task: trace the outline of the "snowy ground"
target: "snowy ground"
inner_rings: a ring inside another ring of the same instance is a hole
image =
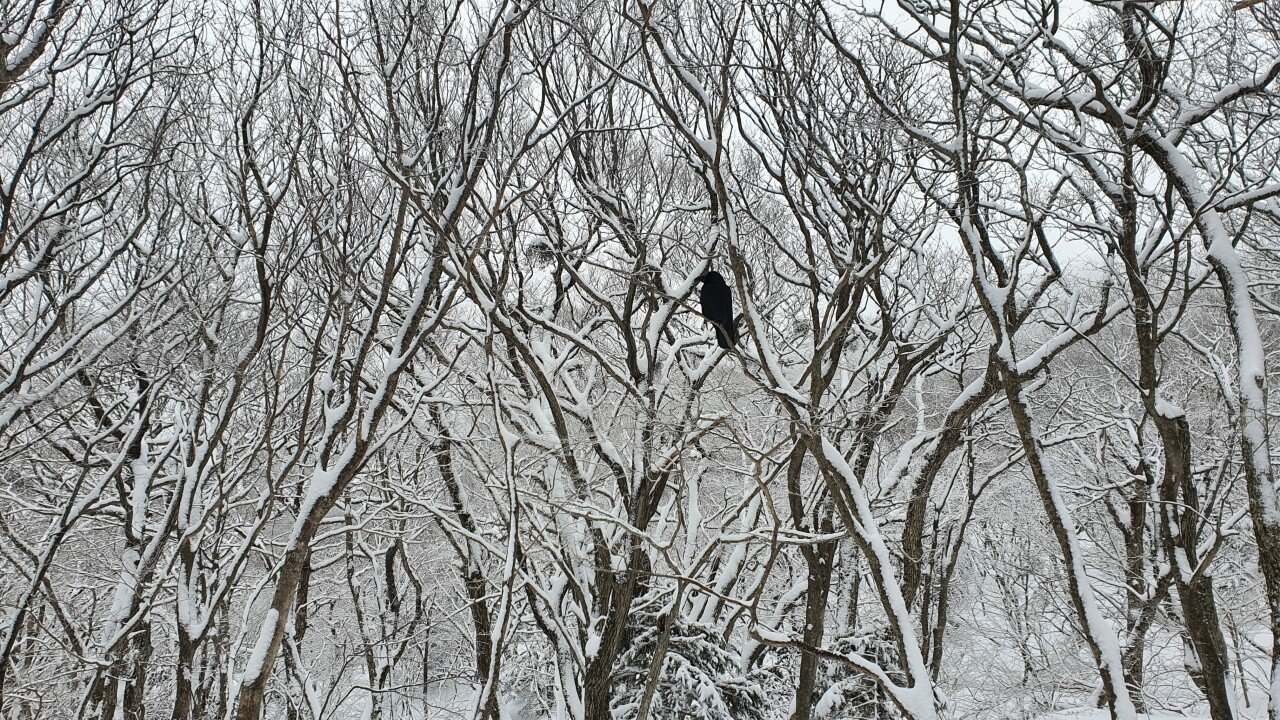
[[[384,720],[462,720],[474,717],[478,692],[474,686],[460,681],[440,681],[432,684],[430,694],[425,705],[415,699],[409,703],[400,702],[394,707],[385,708],[383,714]],[[334,716],[336,720],[368,720],[371,710],[367,697],[353,695]],[[546,716],[531,712],[526,703],[514,698],[504,698],[503,706],[504,720],[549,720]]]
[[[1039,720],[1111,720],[1108,712],[1104,709],[1079,709],[1058,712],[1044,716]],[[1208,715],[1185,715],[1161,713],[1144,714],[1137,715],[1140,720],[1208,720]]]

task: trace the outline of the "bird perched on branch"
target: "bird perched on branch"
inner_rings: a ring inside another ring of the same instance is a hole
[[[714,270],[710,270],[696,279],[701,283],[700,297],[702,306],[702,313],[714,326],[719,347],[729,349],[737,342],[738,335],[734,320],[731,291],[723,276]]]

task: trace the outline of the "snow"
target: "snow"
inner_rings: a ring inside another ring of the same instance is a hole
[[[356,445],[349,442],[339,456],[331,459],[329,467],[317,465],[313,472],[305,494],[299,506],[289,547],[294,547],[305,532],[304,527],[317,504],[334,490],[340,475],[345,470],[355,455]]]
[[[1101,671],[1108,674],[1116,695],[1115,702],[1116,720],[1125,720],[1135,717],[1135,711],[1124,680],[1122,657],[1119,641],[1115,631],[1100,610],[1084,560],[1084,554],[1080,545],[1080,535],[1071,510],[1062,497],[1055,479],[1049,470],[1044,480],[1050,501],[1062,527],[1070,558],[1067,570],[1074,578],[1078,600],[1083,609],[1083,628],[1098,649],[1102,666]]]
[[[937,717],[933,687],[915,633],[915,622],[907,608],[894,568],[895,563],[881,535],[867,499],[854,472],[837,446],[824,436],[821,440],[823,456],[842,476],[855,505],[857,527],[853,528],[875,556],[876,562],[873,566],[880,574],[879,587],[887,603],[886,612],[890,613],[902,640],[902,647],[905,653],[904,662],[914,684],[905,688],[886,682],[889,690],[901,704],[919,720],[925,720]]]
[[[753,631],[763,640],[768,643],[785,644],[793,641],[787,634],[767,627],[762,625],[756,625]]]
[[[1079,708],[1068,710],[1058,711],[1040,716],[1038,720],[1112,720],[1108,710],[1101,708]],[[1138,720],[1210,720],[1207,715],[1187,715],[1175,713],[1137,713],[1133,716]]]
[[[480,695],[480,689],[476,684],[458,679],[443,679],[430,682],[425,697],[414,697],[407,702],[401,700],[394,708],[384,706],[383,717],[398,720],[453,720],[472,717]],[[541,713],[535,698],[502,695],[498,698],[503,720],[567,720],[572,716],[567,713],[546,715]],[[368,719],[371,708],[368,692],[361,690],[350,694],[340,705],[326,716],[338,720],[357,720]]]
[[[128,618],[132,611],[133,600],[137,584],[138,567],[140,560],[139,553],[130,547],[122,553],[121,562],[121,568],[110,611],[107,617],[107,637],[113,635],[116,631]]]
[[[1242,412],[1242,431],[1246,461],[1252,464],[1258,481],[1255,488],[1261,499],[1261,521],[1280,531],[1280,500],[1277,496],[1271,469],[1268,438],[1265,381],[1266,353],[1253,305],[1248,275],[1227,229],[1203,186],[1198,171],[1182,151],[1167,137],[1148,130],[1146,136],[1188,205],[1197,210],[1195,221],[1203,238],[1209,259],[1221,278],[1227,314],[1238,353],[1238,389]]]
[[[838,710],[844,700],[841,683],[833,684],[823,693],[814,707],[813,713],[813,717],[818,720],[830,717]]]
[[[263,666],[279,620],[279,612],[270,608],[264,616],[260,628],[257,640],[247,660],[242,678],[243,684],[248,684],[260,677],[264,669]]]
[[[881,38],[858,23],[851,38],[892,43],[917,83],[879,106],[855,48],[807,23],[810,10],[842,27],[848,7],[702,17],[671,4],[618,7],[457,4],[443,18],[402,16],[370,25],[345,10],[319,22],[294,22],[288,6],[242,33],[222,11],[191,15],[181,4],[129,14],[122,35],[112,1],[53,16],[54,0],[37,0],[0,39],[7,69],[38,61],[5,89],[14,138],[0,165],[8,212],[0,258],[0,554],[5,560],[0,691],[62,707],[128,650],[126,632],[154,631],[147,700],[167,708],[175,625],[227,651],[198,653],[199,673],[236,688],[271,676],[268,716],[291,702],[311,717],[407,719],[475,716],[473,604],[459,573],[480,573],[504,668],[494,681],[508,716],[582,720],[584,660],[601,660],[602,629],[618,606],[601,569],[644,570],[638,608],[664,607],[708,634],[744,683],[768,683],[769,720],[787,713],[807,592],[802,546],[819,538],[794,527],[789,500],[804,513],[838,507],[836,572],[824,643],[869,628],[902,658],[858,655],[822,664],[878,684],[916,720],[968,716],[1082,720],[1111,718],[1088,702],[1101,672],[1122,693],[1121,641],[1134,613],[1121,529],[1143,533],[1148,600],[1169,574],[1215,573],[1242,720],[1262,718],[1268,692],[1280,710],[1280,681],[1254,540],[1280,527],[1274,456],[1272,235],[1280,189],[1269,166],[1277,119],[1267,115],[1280,58],[1235,27],[1159,40],[1171,56],[1223,71],[1217,79],[1172,72],[1142,121],[1116,97],[1113,26],[1067,11],[1063,27],[972,11],[959,48],[925,5],[902,1]],[[1205,500],[1187,550],[1163,548],[1157,502],[1144,523],[1129,511],[1133,458],[1159,455],[1142,400],[1159,416],[1190,422]],[[1116,227],[1106,195],[1138,193],[1140,270],[1164,287],[1163,396],[1135,391],[1122,262],[1103,256]],[[1154,603],[1143,692],[1149,706],[1202,714],[1175,614]],[[712,265],[731,270],[745,333],[732,353],[715,350],[692,308],[695,278]],[[902,587],[904,494],[924,498],[927,582],[908,604]],[[1098,269],[1047,278],[1037,230],[1057,249],[1079,242],[1098,254]],[[946,636],[921,631],[938,607],[940,560],[972,517],[949,596]],[[856,465],[862,411],[884,381],[906,389]],[[626,318],[616,312],[640,256],[667,290]],[[447,415],[459,489],[441,487],[429,409]],[[834,670],[819,683],[816,716],[840,720],[855,692]],[[302,558],[310,567],[306,643],[286,632]],[[976,113],[950,118],[945,62],[956,62]],[[794,39],[824,67],[821,77],[769,60]],[[719,703],[721,686],[694,671],[680,677],[694,703]],[[1013,610],[986,585],[1013,572],[1031,587]],[[844,321],[855,329],[841,355],[814,359],[816,346]],[[983,371],[1029,376],[1025,395],[1001,398]],[[654,477],[656,517],[638,528],[630,501]],[[782,461],[797,444],[810,449],[794,496]],[[1008,414],[1026,407],[1045,427],[1015,439]],[[957,201],[954,166],[970,163],[980,187]],[[1050,475],[1042,499],[1025,479],[1030,458]],[[155,380],[144,401],[130,386],[134,363]],[[557,233],[554,263],[523,250]],[[752,40],[772,20],[784,21],[777,45]],[[946,638],[943,666],[925,667],[933,639]],[[1121,696],[1116,717],[1166,720],[1171,714],[1136,715]],[[283,638],[294,674],[274,667]],[[405,45],[377,43],[382,32],[409,34]],[[386,696],[365,685],[365,673],[387,680]],[[872,169],[862,151],[894,152]]]
[[[592,629],[588,631],[587,641],[584,650],[584,654],[585,658],[590,659],[594,658],[598,654],[602,641],[602,637],[595,628],[595,624],[593,622]]]
[[[1157,393],[1155,401],[1155,407],[1156,413],[1165,418],[1174,419],[1186,416],[1185,412],[1182,408],[1168,400],[1161,394]]]

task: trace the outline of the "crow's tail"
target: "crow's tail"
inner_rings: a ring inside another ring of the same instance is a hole
[[[716,335],[717,343],[720,348],[728,349],[734,346],[738,339],[738,333],[736,327],[731,324],[726,326],[719,323],[714,323]]]

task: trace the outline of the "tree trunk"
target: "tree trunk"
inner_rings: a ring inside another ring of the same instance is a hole
[[[834,541],[819,542],[814,548],[803,548],[808,572],[806,593],[805,624],[803,630],[803,640],[809,646],[822,647],[827,607],[832,575],[832,564],[838,543]],[[819,658],[811,652],[803,652],[800,657],[800,666],[794,698],[794,710],[790,720],[811,720]],[[824,523],[824,532],[831,532],[830,517]]]
[[[606,573],[603,581],[614,583],[608,594],[606,617],[597,652],[588,662],[584,678],[584,698],[585,720],[613,720],[611,711],[613,668],[617,656],[622,650],[639,573],[635,571],[636,560],[635,555],[641,552],[639,540],[632,538],[632,567],[620,573]],[[613,579],[620,574],[621,578]]]
[[[1009,362],[1000,368],[1008,405],[1050,525],[1061,549],[1070,598],[1084,632],[1085,640],[1097,665],[1102,686],[1102,697],[1112,717],[1118,719],[1131,718],[1134,713],[1121,659],[1115,651],[1114,636],[1109,643],[1103,636],[1113,633],[1100,615],[1080,550],[1074,520],[1063,503],[1055,482],[1049,475],[1041,453],[1040,439],[1035,431],[1029,409],[1026,405],[1021,379],[1010,357]]]
[[[177,631],[177,657],[175,669],[175,697],[171,716],[172,720],[191,720],[194,704],[195,689],[192,675],[197,647],[179,619]]]

